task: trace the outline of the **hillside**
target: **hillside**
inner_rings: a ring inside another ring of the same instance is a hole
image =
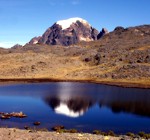
[[[28,44],[22,47],[17,48],[5,49],[0,49],[0,80],[13,79],[46,79],[69,80],[90,81],[94,82],[110,84],[115,85],[119,85],[135,87],[150,87],[150,25],[141,25],[143,26],[132,27],[128,28],[118,27],[112,32],[106,34],[98,40],[93,41],[89,42],[83,42],[77,43],[68,47],[63,47],[59,45],[52,46],[38,43],[39,44]]]

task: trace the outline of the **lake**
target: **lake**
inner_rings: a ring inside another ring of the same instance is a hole
[[[13,118],[6,120],[0,120],[0,127],[13,127],[24,128],[24,126],[29,126],[34,128],[33,122],[40,121],[41,125],[37,128],[46,128],[50,130],[53,126],[58,125],[64,125],[66,129],[75,128],[84,132],[91,132],[97,129],[104,131],[112,130],[116,133],[120,134],[121,133],[123,134],[130,131],[136,133],[140,131],[150,132],[150,89],[127,88],[112,86],[98,84],[88,83],[66,82],[53,82],[49,83],[29,83],[5,85],[0,85],[0,112],[24,112],[28,117],[20,119],[18,118]]]

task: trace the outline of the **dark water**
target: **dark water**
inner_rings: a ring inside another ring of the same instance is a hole
[[[125,133],[129,131],[133,132],[137,132],[141,131],[150,132],[150,89],[124,88],[112,86],[103,85],[86,83],[79,83],[59,82],[57,83],[39,83],[21,84],[0,86],[0,112],[18,112],[22,111],[29,117],[21,119],[13,118],[6,120],[0,120],[0,126],[15,127],[23,128],[25,125],[33,127],[33,122],[38,121],[42,122],[39,128],[46,128],[51,129],[52,126],[61,124],[68,128],[75,128],[81,131],[86,132],[92,132],[92,130],[99,129],[105,131],[112,130],[117,133]]]

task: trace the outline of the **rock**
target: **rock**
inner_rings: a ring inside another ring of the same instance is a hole
[[[109,33],[107,29],[106,28],[102,28],[102,29],[99,34],[98,33],[97,39],[101,39],[104,35]]]
[[[94,59],[97,66],[100,62],[100,57],[101,57],[99,53],[97,53],[94,57]]]
[[[39,40],[41,37],[40,35],[39,37],[35,37],[30,40],[28,44],[38,44]]]
[[[20,118],[24,118],[28,116],[26,115],[22,112],[16,113],[14,112],[9,114],[13,117]]]
[[[63,127],[65,126],[59,125],[57,126],[52,127],[52,130],[57,131],[65,128]]]
[[[96,65],[100,64],[100,60],[101,56],[100,53],[96,53],[96,54],[91,55],[83,59],[83,61],[92,65]]]
[[[10,119],[12,117],[23,118],[28,116],[26,115],[25,114],[21,112],[17,113],[15,112],[9,113],[5,113],[1,112],[0,115],[1,115],[0,118],[3,119]]]
[[[122,34],[125,30],[128,30],[123,27],[119,26],[115,28],[113,32],[118,36]]]
[[[84,61],[86,62],[90,62],[91,60],[91,58],[85,58]]]
[[[1,119],[9,119],[12,118],[8,115],[3,115],[2,114]]]
[[[114,31],[124,31],[124,27],[120,26],[119,26],[115,28]]]
[[[36,125],[40,125],[42,123],[38,122],[35,122],[32,124]]]
[[[28,130],[30,128],[28,126],[24,126],[24,129]]]

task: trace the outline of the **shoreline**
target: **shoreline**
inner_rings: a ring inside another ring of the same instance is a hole
[[[62,79],[48,78],[7,78],[5,79],[0,79],[0,85],[4,83],[8,84],[9,83],[22,83],[20,82],[27,83],[36,83],[51,82],[72,82],[87,83],[100,84],[112,86],[115,86],[127,88],[138,88],[149,89],[150,87],[150,83],[145,84],[138,82],[133,81],[133,82],[124,81],[116,80],[97,80],[81,79],[65,79],[67,80]]]
[[[67,132],[59,131],[61,132],[53,131],[49,131],[45,129],[38,129],[40,130],[32,129],[26,130],[15,128],[0,128],[0,140],[9,140],[7,139],[16,140],[52,140],[88,140],[135,140],[133,139],[137,140],[148,139],[150,138],[150,134],[149,134],[142,132],[142,131],[137,134],[136,134],[129,132],[127,134],[123,134],[117,135],[113,133],[108,134],[96,133],[92,133],[74,132]]]
[[[0,128],[0,139],[5,140],[11,139],[12,140],[21,140],[26,139],[31,140],[29,139],[35,140],[39,139],[40,140],[58,140],[59,137],[59,140],[91,140],[111,140],[130,139],[134,139],[130,136],[122,135],[116,136],[106,135],[106,136],[98,134],[82,133],[64,133],[49,131],[45,131],[29,130],[24,130],[16,128]]]

